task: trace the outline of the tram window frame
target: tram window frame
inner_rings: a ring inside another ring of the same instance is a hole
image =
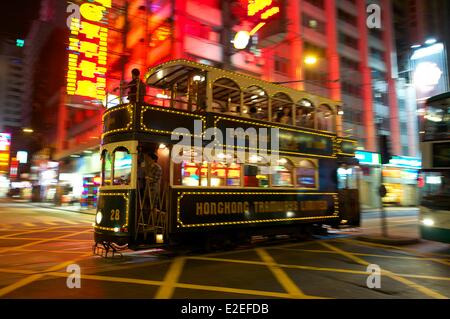
[[[114,166],[114,159],[112,154],[106,149],[104,149],[101,154],[101,170],[101,186],[113,186]],[[106,156],[109,155],[110,161],[110,176],[109,183],[106,183],[105,176]]]
[[[241,186],[242,174],[242,164],[237,163],[234,161],[230,162],[226,161],[214,161],[210,163],[209,168],[209,183],[210,187],[239,187]],[[213,176],[213,169],[218,170],[224,170],[225,174],[224,178],[218,177]],[[231,170],[240,172],[239,173],[239,177],[229,178],[229,172]],[[225,180],[224,181],[222,185],[214,185],[213,181],[213,177],[214,178],[221,180]],[[235,185],[229,185],[229,181],[230,179],[237,180],[239,184]],[[213,165],[223,165],[223,167],[221,168],[213,168]],[[231,168],[232,165],[236,165],[236,167]]]
[[[131,179],[133,167],[133,156],[127,148],[123,146],[119,146],[114,149],[112,153],[112,160],[113,168],[112,173],[113,171],[112,178],[112,182],[111,186],[129,186],[131,183]],[[128,175],[127,180],[123,180],[127,183],[116,183],[116,154],[118,151],[121,152],[125,152],[131,156],[131,163],[129,168],[129,172],[124,175]]]
[[[296,187],[303,189],[318,189],[319,187],[319,165],[318,161],[313,159],[307,158],[301,158],[295,168],[295,179]],[[312,164],[312,168],[314,169],[314,175],[313,173],[314,180],[314,184],[311,186],[307,186],[303,183],[299,183],[299,177],[301,177],[301,170],[306,169],[311,169],[311,167],[306,167],[302,166],[302,162],[307,162]]]
[[[271,167],[272,174],[270,174],[271,184],[269,184],[273,187],[277,187],[278,188],[282,187],[291,188],[295,187],[295,175],[294,168],[296,168],[295,164],[290,159],[283,157],[278,160],[278,165],[274,166]],[[282,166],[286,168],[285,164],[288,164],[289,162],[290,168],[285,169],[290,173],[290,184],[288,185],[279,185],[279,184],[275,182],[275,175],[278,174],[277,171],[277,167],[278,167]],[[280,164],[282,163],[280,162],[285,160],[287,162]]]
[[[173,181],[174,186],[191,187],[207,187],[208,185],[209,165],[210,164],[205,162],[199,163],[198,163],[191,161],[183,161],[180,163],[174,163],[173,167],[174,173],[174,177],[177,176],[177,179]],[[197,185],[189,185],[185,184],[184,178],[187,176],[183,176],[182,169],[183,169],[183,165],[187,165],[185,164],[190,164],[189,167],[196,167],[198,171],[198,182]],[[206,168],[206,177],[202,177],[202,171]],[[177,173],[174,172],[177,171]],[[206,163],[206,167],[205,166]]]
[[[270,168],[271,167],[266,164],[262,164],[257,162],[249,161],[243,165],[243,186],[245,187],[264,188],[270,188],[270,171],[269,173]],[[252,167],[256,168],[256,171],[255,175],[251,174],[246,174],[247,170],[251,170],[251,166]],[[251,185],[252,180],[248,177],[255,177],[256,180],[253,180],[253,182],[257,182],[258,185]],[[260,182],[264,179],[267,183],[268,184],[264,185]],[[265,178],[258,178],[258,176],[265,176]],[[268,172],[264,173],[264,171],[265,170]]]

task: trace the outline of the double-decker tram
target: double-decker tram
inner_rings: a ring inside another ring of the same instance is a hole
[[[422,167],[419,177],[419,186],[421,191],[420,210],[420,219],[421,223],[420,228],[422,238],[435,241],[450,243],[450,91],[430,98],[426,102],[422,136],[421,137]]]
[[[238,241],[253,235],[301,234],[315,225],[359,225],[359,210],[356,174],[358,161],[354,158],[356,141],[337,136],[339,102],[241,74],[185,60],[174,60],[149,69],[145,77],[146,97],[138,96],[135,103],[123,103],[106,110],[103,116],[103,129],[101,149],[102,175],[95,226],[95,242],[106,247],[135,246],[141,243],[165,244],[192,238],[203,240]]]

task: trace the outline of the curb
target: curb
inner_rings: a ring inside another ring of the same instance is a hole
[[[376,236],[359,236],[355,238],[359,240],[367,242],[383,244],[388,245],[394,245],[398,246],[407,245],[411,245],[419,243],[421,240],[420,238],[400,237],[386,237],[378,236],[374,235]]]
[[[73,210],[67,209],[51,206],[45,206],[34,204],[29,203],[29,205],[40,208],[44,208],[61,211],[76,213],[88,215],[94,216],[97,214],[94,212],[91,213],[91,212],[79,210]]]

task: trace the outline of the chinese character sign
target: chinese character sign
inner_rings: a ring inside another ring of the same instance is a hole
[[[0,174],[3,173],[8,173],[9,167],[10,151],[11,139],[11,135],[8,133],[0,133]]]
[[[72,15],[69,21],[70,27],[69,50],[67,80],[67,94],[88,97],[95,99],[101,100],[105,99],[106,85],[107,39],[108,41],[107,11],[111,6],[111,0],[97,0],[93,1],[83,1],[76,9],[77,14]]]

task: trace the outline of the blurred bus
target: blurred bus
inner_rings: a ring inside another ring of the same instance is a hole
[[[427,99],[421,143],[422,160],[423,166],[419,178],[419,186],[421,190],[420,215],[420,228],[422,238],[435,241],[450,243],[450,92],[448,92]]]

